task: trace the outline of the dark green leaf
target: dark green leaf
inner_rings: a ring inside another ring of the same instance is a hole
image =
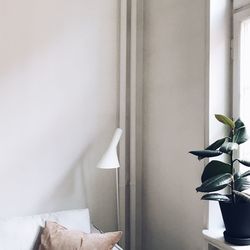
[[[227,125],[233,129],[235,128],[235,124],[233,120],[226,116],[220,114],[216,114],[215,116],[217,120],[226,125]]]
[[[207,194],[201,197],[203,198],[200,199],[205,200],[210,200],[217,201],[230,202],[231,200],[228,196],[217,193],[210,193],[212,194]]]
[[[247,194],[243,192],[238,192],[240,191],[233,190],[233,193],[237,196],[248,202],[250,202],[250,195]]]
[[[242,191],[250,188],[250,176],[246,176],[241,178],[240,178],[236,180],[235,181],[235,190],[240,191]]]
[[[216,141],[207,147],[205,150],[211,150],[213,151],[217,149],[224,143],[227,138],[227,137],[220,139]],[[206,157],[201,157],[200,155],[198,159],[200,160]]]
[[[231,130],[229,136],[230,140],[228,141],[232,141],[233,136],[234,134],[233,130]]]
[[[240,128],[245,126],[245,124],[240,120],[242,119],[238,118],[235,123],[235,128],[236,130]]]
[[[204,182],[203,182],[201,186],[197,188],[196,189],[197,192],[211,192],[220,190],[224,188],[229,184],[231,183],[232,179],[232,175],[227,173],[226,174],[218,175],[209,179]]]
[[[246,128],[244,127],[240,127],[242,128],[237,129],[233,137],[233,142],[238,143],[236,144],[241,144],[247,141],[248,139],[247,133],[246,132]]]
[[[236,180],[242,177],[240,175],[237,171],[234,175],[234,180]]]
[[[202,182],[203,182],[213,177],[218,175],[227,173],[231,173],[231,167],[230,165],[223,162],[214,160],[214,161],[209,162],[206,166],[204,170],[201,178]]]
[[[222,154],[223,153],[217,150],[200,150],[198,151],[191,151],[188,153],[194,154],[192,155],[198,156],[199,161],[200,160],[206,157],[213,157],[218,156]]]
[[[216,141],[207,147],[206,150],[214,150],[218,149],[222,144],[223,146],[223,144],[227,138],[227,137],[220,139]]]
[[[250,167],[250,161],[242,160],[238,159],[239,162],[244,165],[248,167]]]
[[[238,149],[238,145],[239,144],[230,142],[226,142],[220,147],[220,151],[224,153],[228,153],[234,150],[237,150]]]
[[[242,178],[250,175],[250,170],[247,171],[242,174],[241,174],[239,178]]]

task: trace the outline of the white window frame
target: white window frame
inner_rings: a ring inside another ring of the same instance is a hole
[[[233,27],[234,25],[233,32],[233,115],[235,118],[240,117],[240,68],[241,42],[241,23],[247,19],[250,18],[250,5],[245,6],[247,7],[243,7],[234,11],[233,20]]]
[[[240,70],[238,63],[240,59],[239,46],[240,36],[239,38],[240,23],[245,19],[249,12],[248,11],[250,0],[240,0],[226,1],[210,0],[210,26],[208,34],[209,40],[208,52],[209,64],[207,76],[208,81],[207,86],[207,122],[208,126],[206,134],[206,145],[211,144],[218,135],[222,132],[219,128],[217,123],[213,120],[215,112],[225,114],[229,116],[233,115],[235,119],[239,116],[240,110],[239,94],[240,94],[239,78]],[[213,202],[209,202],[206,230],[203,230],[203,234],[206,241],[209,245],[209,249],[214,249],[212,246],[218,247],[215,249],[235,250],[240,248],[224,243],[223,231],[224,233],[224,225],[221,217],[221,213],[217,203]],[[223,38],[224,36],[224,48],[218,50],[218,37]],[[219,92],[220,98],[213,98],[218,94]],[[230,53],[233,60],[230,60]],[[235,68],[237,64],[239,68]]]
[[[231,84],[232,80],[230,52],[232,33],[232,2],[227,0],[209,0],[207,3],[207,36],[206,43],[207,54],[206,58],[207,62],[206,69],[206,92],[205,90],[206,107],[205,118],[206,122],[204,147],[206,147],[214,142],[218,138],[221,136],[227,135],[223,126],[219,126],[213,114],[221,113],[230,116],[232,112],[231,107]],[[219,206],[219,204],[211,201],[207,203],[204,221],[204,228],[211,230],[219,230],[224,227]]]

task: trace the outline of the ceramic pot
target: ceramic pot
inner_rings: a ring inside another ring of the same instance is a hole
[[[225,226],[226,231],[224,233],[224,237],[227,242],[237,245],[250,245],[250,203],[237,203],[235,204],[231,203],[219,202]]]

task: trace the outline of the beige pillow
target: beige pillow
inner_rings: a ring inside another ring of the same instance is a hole
[[[64,227],[54,222],[47,221],[41,235],[41,243],[38,250],[111,250],[114,246],[121,238],[123,232],[113,232],[101,234],[89,234],[78,231],[68,230]]]

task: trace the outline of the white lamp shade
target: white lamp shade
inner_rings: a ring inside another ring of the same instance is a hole
[[[108,148],[97,165],[97,168],[106,169],[115,169],[120,167],[120,164],[118,159],[117,150],[117,146],[120,140],[122,133],[122,129],[118,128],[115,131],[114,135],[110,144]]]

